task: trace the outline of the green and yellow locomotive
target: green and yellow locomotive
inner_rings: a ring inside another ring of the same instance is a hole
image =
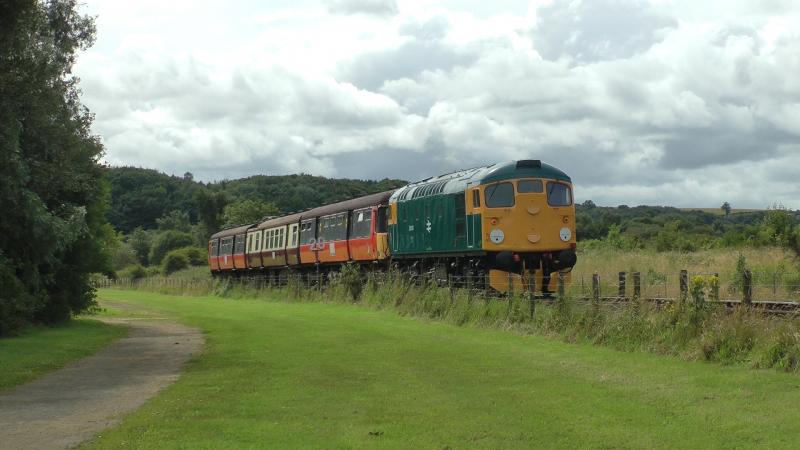
[[[576,264],[575,212],[570,178],[561,170],[536,160],[521,160],[470,169],[430,178],[393,191],[353,199],[216,233],[209,242],[209,265],[214,275],[260,272],[270,275],[282,272],[331,271],[348,262],[377,267],[395,266],[403,270],[434,274],[439,278],[455,276],[484,282],[498,291],[524,290],[533,282],[545,292],[552,289],[549,275],[557,271],[568,272]]]
[[[390,199],[389,235],[391,255],[401,266],[433,269],[443,274],[476,275],[479,280],[488,275],[489,284],[498,291],[506,291],[512,282],[515,289],[524,289],[531,280],[524,278],[538,270],[539,276],[537,285],[548,291],[549,275],[557,271],[569,271],[576,263],[575,215],[570,178],[562,171],[536,160],[520,160],[456,172],[411,184],[394,192]]]

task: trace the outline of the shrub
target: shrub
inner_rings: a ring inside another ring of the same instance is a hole
[[[207,265],[207,252],[205,249],[197,247],[183,247],[183,248],[172,250],[167,254],[181,254],[185,256],[188,260],[191,266],[202,266]]]
[[[139,261],[135,253],[128,244],[120,241],[117,241],[110,250],[111,254],[111,260],[112,266],[116,271],[138,263]]]
[[[788,324],[783,324],[776,332],[775,342],[769,345],[762,356],[761,360],[756,363],[755,367],[759,367],[768,368],[773,367],[781,369],[785,371],[793,371],[797,370],[800,357],[800,334],[796,328]]]
[[[148,275],[147,270],[140,264],[135,264],[126,267],[118,272],[118,276],[121,278],[126,278],[134,280],[144,278]]]
[[[338,280],[344,288],[346,292],[354,302],[360,298],[364,285],[358,266],[351,263],[349,263],[341,267]]]
[[[173,230],[168,230],[159,234],[154,241],[150,253],[149,260],[151,264],[156,265],[161,264],[166,254],[173,250],[185,247],[189,247],[193,245],[194,241],[193,237],[190,233]]]
[[[165,275],[168,275],[179,270],[189,267],[190,263],[189,259],[186,255],[179,251],[174,251],[167,254],[163,262],[163,271]]]
[[[729,364],[744,361],[756,344],[759,329],[762,321],[745,308],[739,308],[728,317],[718,316],[707,322],[707,326],[700,343],[702,354],[706,360]]]

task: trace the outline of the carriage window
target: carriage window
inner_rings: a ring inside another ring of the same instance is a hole
[[[474,189],[472,195],[473,207],[476,208],[480,207],[480,193],[478,189]]]
[[[519,180],[517,186],[517,193],[543,193],[543,184],[541,180]]]
[[[245,247],[245,235],[238,235],[236,236],[235,245],[235,249],[234,249],[236,254],[244,253]]]
[[[302,222],[303,229],[302,227],[300,235],[300,240],[301,244],[308,244],[311,240],[315,238],[315,233],[313,223],[313,221]]]
[[[568,206],[572,204],[571,190],[570,187],[565,184],[553,182],[549,182],[547,189],[548,204],[551,206]]]
[[[509,182],[503,182],[487,186],[484,190],[486,206],[491,208],[504,207],[509,207],[514,206],[514,186]]]
[[[371,211],[368,209],[355,211],[353,213],[353,219],[350,223],[350,238],[361,238],[369,236],[371,227],[371,220],[372,222]]]

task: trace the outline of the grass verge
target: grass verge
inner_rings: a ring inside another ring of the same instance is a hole
[[[86,318],[78,318],[54,327],[34,327],[19,336],[0,339],[0,391],[32,380],[46,373],[62,367],[75,360],[91,355],[127,333],[125,328],[106,324]]]
[[[695,363],[638,352],[627,353],[581,343],[573,345],[546,338],[402,316],[394,312],[342,304],[290,302],[247,298],[185,297],[133,291],[100,290],[99,299],[124,302],[172,316],[204,330],[208,339],[205,352],[190,364],[180,380],[88,446],[94,448],[464,448],[599,447],[790,447],[800,431],[800,385],[796,378],[776,372]]]

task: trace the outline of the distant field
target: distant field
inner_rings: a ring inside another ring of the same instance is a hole
[[[699,211],[716,215],[724,216],[724,211],[720,208],[677,208],[683,211]],[[764,211],[764,209],[747,209],[733,208],[731,210],[731,214],[744,213],[748,213]]]
[[[207,351],[190,364],[180,380],[113,429],[105,431],[89,448],[397,448],[702,447],[793,447],[800,432],[800,392],[796,375],[688,362],[640,353],[625,353],[588,345],[567,344],[542,338],[401,317],[392,312],[341,305],[169,296],[131,291],[100,290],[100,298],[153,309],[203,329],[207,337]]]

